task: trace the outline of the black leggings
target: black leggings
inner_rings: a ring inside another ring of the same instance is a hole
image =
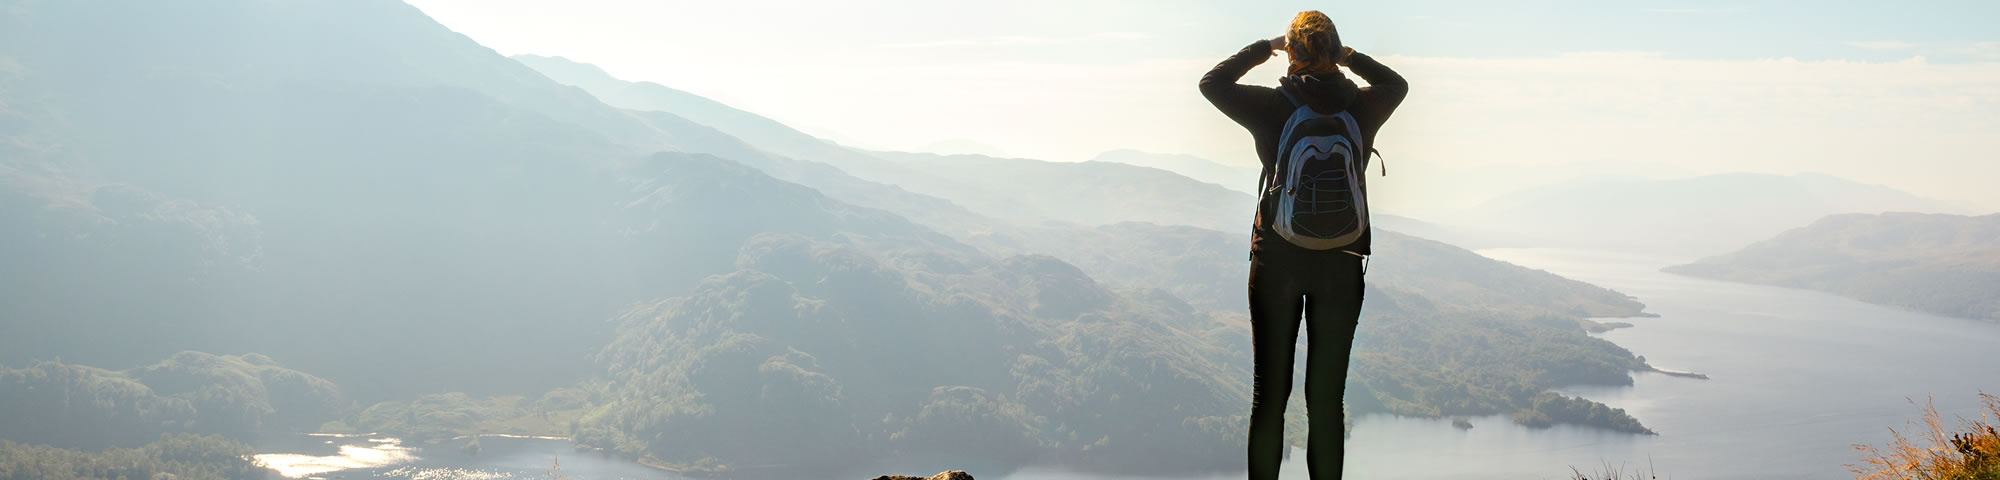
[[[1248,290],[1252,320],[1254,357],[1253,398],[1248,443],[1248,473],[1252,480],[1276,479],[1286,446],[1284,438],[1284,413],[1293,383],[1293,363],[1301,313],[1307,324],[1308,346],[1305,392],[1308,417],[1308,466],[1312,479],[1340,478],[1343,452],[1342,402],[1351,347],[1363,300],[1363,258],[1343,251],[1284,252],[1265,250],[1253,255]]]

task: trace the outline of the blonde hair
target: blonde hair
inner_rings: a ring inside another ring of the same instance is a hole
[[[1324,14],[1316,10],[1299,12],[1292,21],[1286,35],[1286,49],[1291,63],[1287,73],[1296,74],[1310,72],[1337,71],[1337,58],[1343,49],[1333,22]]]

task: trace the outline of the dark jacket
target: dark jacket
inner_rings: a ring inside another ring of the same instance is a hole
[[[1273,51],[1268,40],[1258,40],[1217,65],[1200,80],[1200,90],[1213,105],[1252,134],[1258,156],[1266,173],[1273,169],[1284,124],[1296,106],[1276,89],[1237,83],[1247,72],[1271,58]],[[1328,113],[1347,110],[1357,119],[1363,136],[1363,145],[1372,149],[1377,133],[1407,94],[1409,85],[1400,75],[1366,55],[1356,52],[1348,60],[1348,68],[1368,83],[1369,87],[1361,88],[1339,71],[1307,73],[1280,78],[1281,87],[1299,96],[1316,110]],[[1260,198],[1259,212],[1254,221],[1252,251],[1276,249],[1311,253],[1284,240],[1270,227],[1272,221]],[[1371,234],[1365,232],[1355,244],[1342,249],[1365,255],[1370,253]]]

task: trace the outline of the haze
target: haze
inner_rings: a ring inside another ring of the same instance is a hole
[[[1397,173],[1382,182],[1383,208],[1425,218],[1501,194],[1480,176],[1521,165],[1555,166],[1545,175],[1620,173],[1819,172],[1926,194],[1982,210],[2000,209],[2000,194],[1986,185],[2000,170],[1983,137],[2000,130],[2000,46],[1988,20],[2000,17],[2000,5],[1975,1],[1888,5],[1877,2],[1364,2],[794,2],[564,2],[561,7],[530,1],[413,0],[428,15],[504,54],[558,55],[598,65],[622,79],[659,82],[778,119],[825,138],[866,148],[996,153],[1043,160],[1080,161],[1113,148],[1191,154],[1226,164],[1254,165],[1243,134],[1196,95],[1191,85],[1206,68],[1251,40],[1275,36],[1295,11],[1314,7],[1332,13],[1347,43],[1393,62],[1425,94],[1412,96],[1379,144]],[[1270,84],[1281,73],[1275,60],[1248,77]]]

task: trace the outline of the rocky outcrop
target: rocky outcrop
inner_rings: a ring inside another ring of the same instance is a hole
[[[892,475],[878,476],[871,480],[973,480],[973,477],[964,471],[955,470],[940,473],[930,477],[923,477]]]

